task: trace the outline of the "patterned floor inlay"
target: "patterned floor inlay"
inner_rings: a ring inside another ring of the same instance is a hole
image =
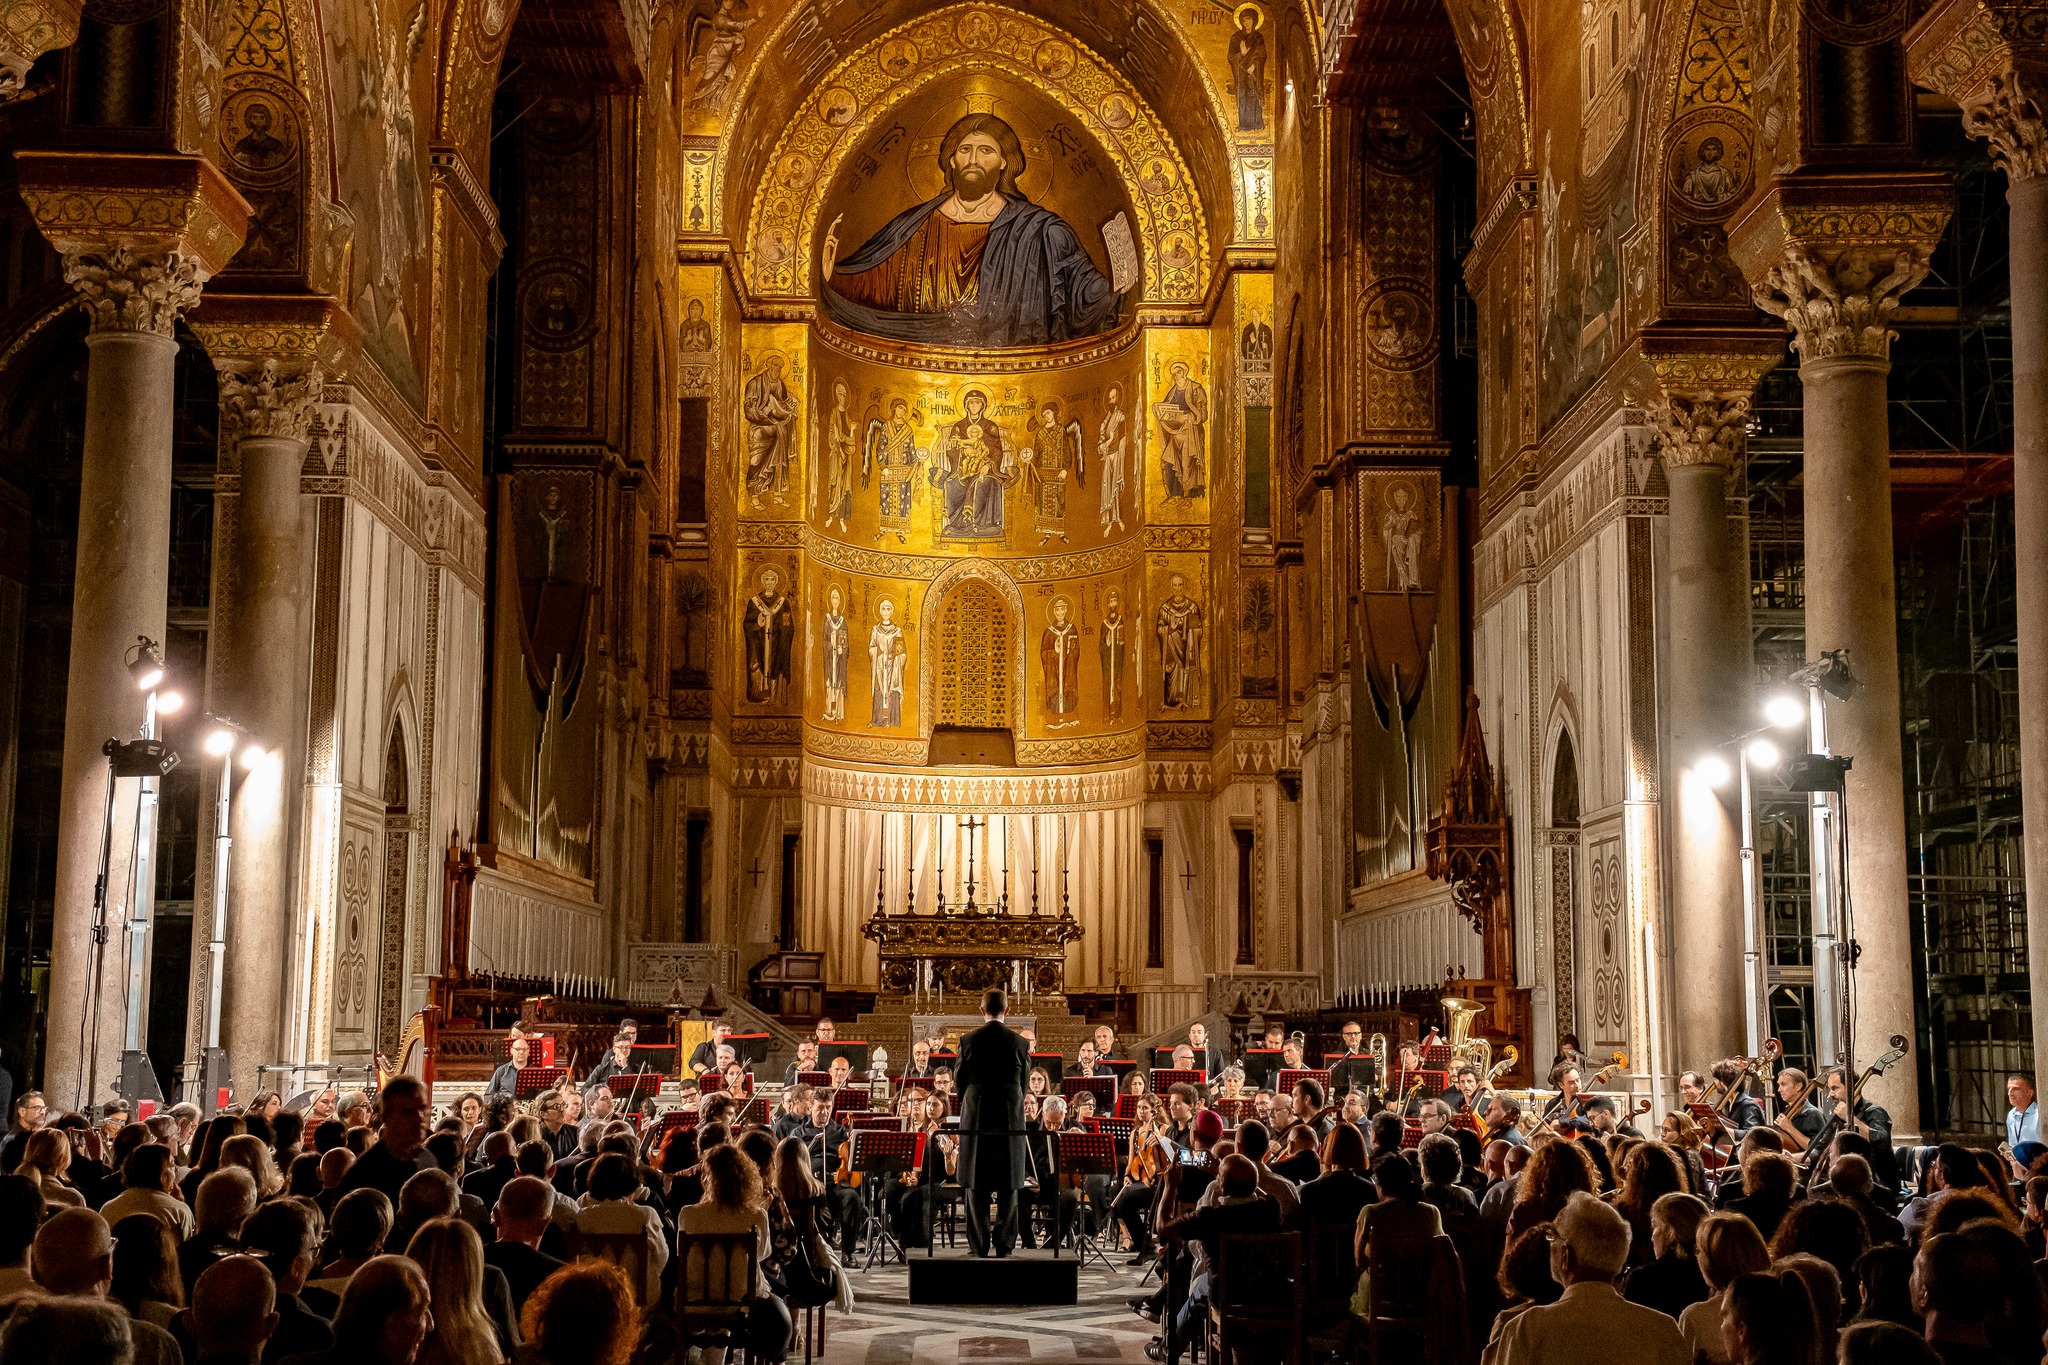
[[[970,1361],[1124,1363],[1145,1361],[1144,1346],[1158,1330],[1129,1311],[1124,1300],[1146,1291],[1136,1270],[1104,1271],[1099,1264],[1081,1270],[1078,1304],[1044,1308],[989,1306],[912,1306],[908,1300],[908,1273],[901,1264],[852,1273],[856,1302],[853,1313],[829,1315],[823,1365],[950,1365]],[[791,1360],[802,1360],[801,1342]]]

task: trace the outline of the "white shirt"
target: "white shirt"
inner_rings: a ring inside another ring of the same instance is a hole
[[[1700,1302],[1687,1306],[1678,1319],[1679,1329],[1687,1345],[1703,1365],[1730,1365],[1721,1322],[1725,1291],[1721,1291]]]
[[[128,1188],[108,1202],[100,1211],[110,1228],[118,1224],[122,1218],[136,1214],[149,1214],[159,1217],[171,1227],[181,1242],[193,1236],[196,1230],[196,1223],[190,1209],[180,1199],[161,1190],[142,1188]]]
[[[1568,1286],[1557,1303],[1527,1309],[1508,1325],[1495,1358],[1499,1365],[1558,1365],[1573,1361],[1625,1361],[1632,1365],[1692,1365],[1692,1353],[1672,1319],[1659,1311],[1627,1302],[1611,1283],[1581,1283]]]

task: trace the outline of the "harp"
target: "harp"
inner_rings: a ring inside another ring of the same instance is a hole
[[[430,1005],[411,1015],[400,1036],[396,1066],[381,1051],[376,1058],[377,1081],[380,1089],[397,1075],[410,1075],[419,1079],[430,1091],[434,1083],[434,1062],[440,1007]]]

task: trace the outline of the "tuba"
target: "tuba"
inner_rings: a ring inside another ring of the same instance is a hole
[[[1492,1066],[1492,1046],[1486,1038],[1473,1036],[1472,1025],[1475,1018],[1487,1008],[1483,1003],[1468,999],[1446,996],[1440,1001],[1446,1013],[1453,1067],[1468,1064],[1482,1079],[1488,1075]]]

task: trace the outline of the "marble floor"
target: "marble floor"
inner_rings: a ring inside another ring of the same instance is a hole
[[[1117,1257],[1114,1272],[1095,1264],[1081,1270],[1078,1304],[1046,1308],[999,1306],[911,1306],[908,1297],[908,1271],[900,1264],[852,1273],[856,1304],[850,1314],[829,1313],[824,1365],[935,1365],[969,1361],[1144,1362],[1144,1345],[1158,1330],[1129,1311],[1124,1300],[1142,1292],[1139,1270],[1125,1268]],[[801,1361],[801,1345],[790,1360]]]

